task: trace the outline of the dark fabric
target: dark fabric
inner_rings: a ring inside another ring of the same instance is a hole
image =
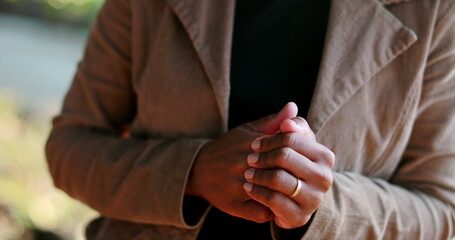
[[[320,64],[328,17],[330,1],[289,0],[285,1],[273,0],[242,0],[237,2],[236,8],[233,41],[231,64],[231,90],[229,112],[229,127],[231,128],[249,121],[268,115],[277,111],[290,101],[294,101],[300,108],[299,116],[306,116],[311,100]]]
[[[294,101],[299,107],[299,116],[306,116],[310,103],[320,64],[330,5],[330,1],[326,0],[320,1],[294,0],[283,1],[277,0],[241,0],[236,3],[231,65],[231,90],[229,112],[229,128],[257,119],[278,111],[289,101]],[[270,223],[260,224],[230,216],[213,207],[209,213],[199,235],[199,239],[271,239]],[[294,230],[288,234],[301,238],[302,231]]]

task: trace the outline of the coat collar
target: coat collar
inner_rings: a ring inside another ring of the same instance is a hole
[[[379,2],[375,0],[333,0],[330,15],[320,70],[312,102],[307,119],[316,134],[339,108],[366,82],[376,73],[412,45],[418,39],[412,30],[405,26]],[[388,3],[391,1],[383,1]]]
[[[337,110],[344,103],[367,81],[377,72],[413,44],[418,39],[413,31],[405,26],[382,5],[396,4],[407,0],[332,0],[332,4],[319,76],[317,82],[311,107],[307,118],[316,134]],[[225,128],[227,124],[230,86],[229,81],[230,61],[235,5],[235,0],[167,0],[169,4],[187,31],[209,78],[213,87]]]
[[[390,5],[399,3],[404,2],[408,2],[413,0],[380,0],[380,2],[384,5]]]
[[[167,0],[170,6],[184,26],[203,65],[207,76],[212,85],[223,122],[224,130],[227,130],[228,111],[230,87],[230,64],[231,46],[233,30],[235,4],[235,0]]]

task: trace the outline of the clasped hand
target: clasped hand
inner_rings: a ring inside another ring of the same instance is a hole
[[[204,198],[214,206],[231,215],[257,222],[265,222],[273,219],[277,225],[283,228],[295,228],[305,225],[319,206],[325,193],[330,189],[333,180],[332,171],[335,161],[335,156],[329,149],[317,142],[313,132],[303,118],[297,117],[297,108],[295,104],[289,103],[280,112],[262,119],[239,126],[220,137],[206,144],[201,150],[192,169],[186,193],[192,195]],[[290,197],[295,193],[299,184],[300,190],[297,195]]]

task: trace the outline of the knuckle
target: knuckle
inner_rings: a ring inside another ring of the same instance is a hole
[[[303,225],[307,224],[310,220],[311,219],[311,215],[302,215],[302,217],[301,221],[302,225]]]
[[[320,154],[320,159],[327,163],[331,169],[335,164],[335,154],[331,151],[328,149],[323,149]]]
[[[306,208],[304,209],[304,213],[311,215],[311,213],[312,213],[318,209],[325,195],[324,193],[320,192],[313,192],[308,196],[308,200],[306,203]]]
[[[316,197],[317,203],[317,204],[315,208],[315,210],[318,206],[319,208],[320,203],[323,201],[325,194],[321,192],[319,194],[318,193]]]
[[[315,178],[317,181],[319,188],[325,192],[329,190],[331,187],[333,183],[333,176],[331,171],[327,170],[320,170],[315,173]]]
[[[310,209],[314,210],[318,208],[323,199],[325,195],[325,193],[323,192],[317,191],[312,194],[312,202],[310,206],[311,207]]]
[[[294,219],[292,228],[300,227],[300,226],[304,225],[307,221],[306,222],[307,216],[308,216],[307,211],[301,210],[297,212],[297,214]]]
[[[282,166],[284,166],[289,159],[291,155],[291,148],[287,147],[282,147],[284,148],[280,148],[278,152],[277,163]]]
[[[296,134],[292,133],[286,133],[288,134],[283,134],[282,141],[282,145],[286,147],[290,147],[295,146],[295,145],[297,141],[296,137],[297,138]]]
[[[287,227],[291,229],[294,228],[300,227],[304,225],[310,220],[311,216],[312,215],[308,215],[307,211],[300,209],[302,210],[297,211],[293,218],[292,222]]]
[[[285,181],[285,175],[284,170],[275,170],[272,175],[271,183],[273,186],[277,186],[282,185]]]

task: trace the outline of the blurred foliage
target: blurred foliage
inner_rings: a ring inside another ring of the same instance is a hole
[[[55,188],[49,175],[44,155],[44,146],[50,128],[48,119],[39,119],[22,109],[17,99],[11,94],[4,92],[0,92],[0,239],[24,239],[24,233],[35,235],[48,231],[55,233],[65,239],[83,239],[82,234],[85,222],[96,213]]]
[[[21,14],[49,20],[73,24],[85,25],[89,25],[105,0],[2,0],[0,3],[0,11]]]

